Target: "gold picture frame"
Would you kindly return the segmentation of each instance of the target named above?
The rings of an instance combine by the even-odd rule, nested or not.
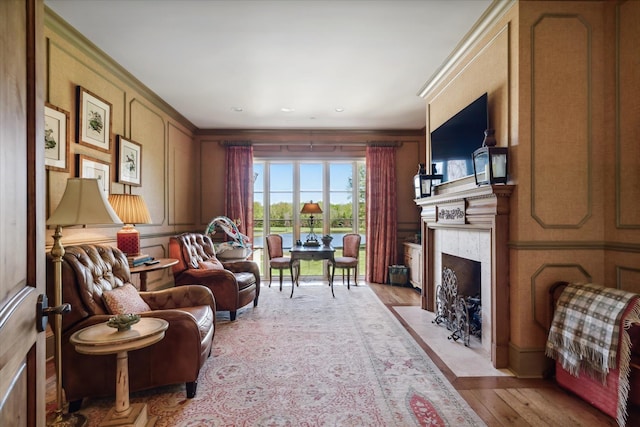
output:
[[[63,172],[69,172],[68,158],[69,154],[69,125],[70,117],[69,112],[46,102],[45,107],[44,143],[45,147],[45,169]]]
[[[111,129],[112,105],[108,102],[97,95],[80,86],[77,86],[77,130],[76,134],[78,143],[107,153],[111,153]]]

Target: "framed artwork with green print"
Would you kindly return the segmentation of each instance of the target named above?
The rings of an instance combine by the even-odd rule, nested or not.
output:
[[[111,152],[111,123],[112,105],[108,102],[97,95],[80,86],[77,86],[77,130],[76,135],[78,143],[105,152]]]

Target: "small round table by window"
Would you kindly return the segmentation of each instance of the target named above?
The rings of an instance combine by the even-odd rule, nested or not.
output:
[[[146,403],[141,403],[130,405],[129,398],[128,352],[149,346],[159,341],[163,338],[168,326],[168,322],[162,319],[148,317],[144,317],[137,323],[131,326],[130,330],[120,331],[108,326],[104,323],[93,325],[76,332],[70,337],[70,341],[79,353],[94,355],[100,355],[117,354],[116,393],[115,407],[111,409],[101,424],[103,426],[136,425],[154,425],[156,420],[148,420]]]

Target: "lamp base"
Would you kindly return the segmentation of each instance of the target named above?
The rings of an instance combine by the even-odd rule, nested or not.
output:
[[[47,420],[47,426],[60,427],[83,427],[87,425],[87,419],[83,414],[67,413],[56,412],[51,415],[51,418]]]
[[[126,224],[122,229],[117,232],[117,247],[128,256],[138,255],[140,252],[140,235],[138,231],[131,225]]]

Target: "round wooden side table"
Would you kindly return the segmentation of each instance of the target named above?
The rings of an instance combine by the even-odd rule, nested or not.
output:
[[[93,325],[76,332],[70,337],[70,341],[79,353],[94,355],[100,355],[117,354],[116,393],[115,407],[111,409],[100,425],[105,426],[150,426],[155,424],[155,419],[148,419],[146,402],[130,405],[129,396],[128,352],[149,346],[163,339],[169,323],[161,318],[144,317],[137,323],[131,326],[130,330],[120,331],[108,326],[104,323]]]

